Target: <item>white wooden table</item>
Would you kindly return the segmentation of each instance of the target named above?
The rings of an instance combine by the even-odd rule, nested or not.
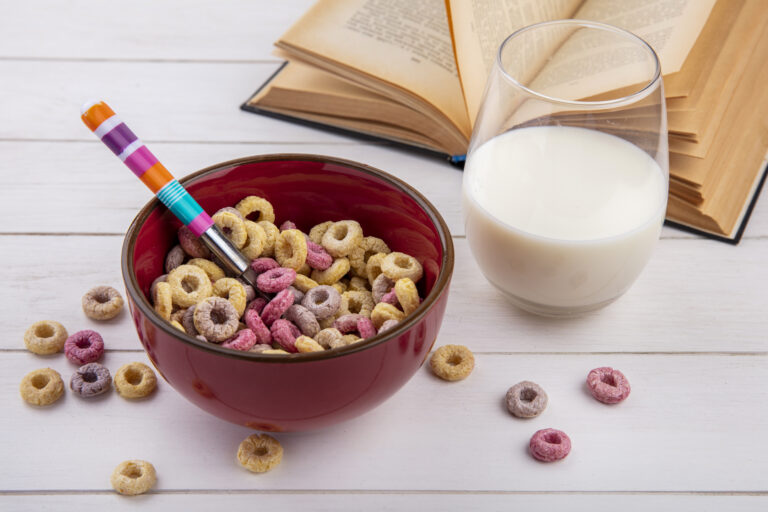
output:
[[[8,0],[0,8],[0,219],[0,326],[0,510],[104,509],[199,510],[254,507],[260,510],[587,510],[610,507],[621,510],[768,510],[768,263],[768,200],[762,199],[740,246],[734,247],[667,229],[647,269],[627,295],[607,309],[576,320],[554,321],[531,317],[509,306],[482,278],[464,238],[459,205],[461,173],[442,162],[379,144],[373,144],[238,111],[238,106],[278,65],[270,44],[309,7],[309,1],[106,1]],[[251,431],[218,420],[192,406],[163,381],[153,399],[131,404],[113,393],[89,402],[69,394],[51,408],[35,409],[19,399],[18,383],[33,368],[51,366],[68,379],[74,368],[61,354],[42,358],[25,351],[21,337],[30,323],[43,318],[59,320],[71,331],[93,327],[103,333],[108,349],[103,362],[114,371],[122,362],[147,360],[126,313],[109,323],[93,323],[80,312],[80,296],[94,284],[108,284],[123,290],[119,264],[122,233],[151,194],[88,132],[79,120],[79,104],[92,97],[106,98],[176,176],[225,160],[246,155],[289,151],[326,154],[365,162],[400,176],[423,192],[439,209],[452,229],[458,258],[447,313],[437,344],[464,343],[476,353],[476,369],[467,381],[445,384],[424,368],[393,398],[364,416],[326,431],[278,435],[286,450],[282,465],[262,476],[244,471],[234,460],[237,446]],[[108,477],[120,460],[146,458],[157,467],[159,481],[152,493],[132,499],[112,492]],[[602,364],[621,368],[632,382],[632,396],[620,406],[608,407],[591,400],[583,384],[587,371]],[[506,389],[523,378],[537,381],[549,392],[550,406],[540,418],[523,421],[511,417],[501,404]],[[547,465],[534,462],[525,451],[533,431],[552,426],[568,432],[575,448],[565,461]]]

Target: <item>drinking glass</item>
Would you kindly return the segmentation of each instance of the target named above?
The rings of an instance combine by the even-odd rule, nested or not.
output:
[[[463,181],[463,212],[466,234],[473,254],[486,278],[521,308],[541,315],[572,316],[606,306],[628,290],[648,261],[659,236],[666,208],[668,185],[668,147],[665,103],[659,61],[653,49],[639,37],[613,26],[584,20],[560,20],[535,24],[513,33],[501,45],[488,81],[468,151]]]

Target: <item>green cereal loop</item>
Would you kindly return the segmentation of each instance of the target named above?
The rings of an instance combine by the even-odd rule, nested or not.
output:
[[[60,323],[48,320],[44,320],[33,323],[26,331],[23,338],[26,347],[29,351],[39,355],[44,355],[53,354],[61,351],[68,336],[68,334],[64,326]]]

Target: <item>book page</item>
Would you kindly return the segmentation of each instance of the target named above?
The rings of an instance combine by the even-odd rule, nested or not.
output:
[[[623,0],[619,2],[612,0],[586,0],[571,17],[603,22],[629,30],[647,41],[659,55],[663,73],[671,73],[679,70],[703,27],[714,5],[715,0]],[[568,97],[588,97],[603,91],[631,85],[636,77],[615,72],[616,58],[602,59],[614,72],[608,72],[609,68],[599,69],[579,65],[577,58],[567,52],[571,50],[584,51],[579,41],[572,44],[561,47],[553,61],[553,65],[548,65],[538,79],[538,86],[546,87],[549,96],[561,96],[557,86],[569,89]],[[459,43],[458,33],[467,33],[466,25],[471,22],[453,13],[453,6],[461,2],[450,0],[452,9],[451,18],[456,45],[457,58],[463,81],[464,73],[462,52],[466,49]],[[470,119],[474,122],[481,99],[482,90],[471,90],[465,85],[466,104],[476,106],[474,110],[470,110]],[[621,77],[623,83],[610,83],[606,81],[606,73],[612,78]],[[598,60],[590,56],[588,60],[594,63]],[[509,34],[516,27],[509,26]],[[580,93],[573,88],[580,87]]]
[[[582,0],[446,0],[450,15],[450,20],[456,55],[468,115],[473,124],[478,112],[486,81],[501,43],[513,32],[528,25],[548,20],[570,18],[584,1]]]
[[[322,60],[340,64],[350,71],[363,74],[404,90],[432,105],[468,137],[470,129],[455,63],[445,7],[443,0],[422,0],[415,2],[408,0],[321,0],[281,37],[277,44],[280,48],[299,53],[300,57],[318,57]]]

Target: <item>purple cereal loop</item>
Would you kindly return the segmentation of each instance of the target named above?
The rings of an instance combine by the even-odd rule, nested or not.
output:
[[[166,282],[167,276],[167,274],[163,274],[154,279],[150,287],[150,293],[149,297],[154,301],[157,284],[161,282]]]
[[[258,258],[251,261],[251,267],[255,273],[260,274],[268,270],[280,267],[278,262],[272,258],[262,257],[263,258]]]
[[[255,309],[260,316],[262,312],[267,303],[266,299],[261,297],[257,297],[249,302],[245,309],[244,314],[250,310]]]
[[[176,245],[169,251],[166,257],[165,262],[165,269],[166,273],[170,273],[174,269],[183,264],[183,263],[186,258],[186,254],[180,245]]]
[[[392,305],[396,307],[399,306],[399,302],[397,298],[396,293],[394,289],[393,289],[382,296],[379,302],[383,302]]]
[[[599,367],[590,371],[587,377],[586,382],[592,396],[599,401],[608,404],[615,404],[621,402],[629,396],[631,389],[629,382],[623,373],[610,367]]]
[[[295,346],[296,338],[302,334],[297,327],[289,321],[284,319],[279,319],[274,321],[270,329],[273,340],[279,344],[282,348],[288,352],[294,353],[299,352]]]
[[[358,328],[358,321],[365,317],[359,314],[347,314],[341,316],[334,321],[333,327],[335,328],[343,334],[347,334],[349,333],[356,332]]]
[[[363,339],[375,336],[377,332],[373,323],[370,318],[364,317],[359,319],[357,323],[357,330],[361,338]]]
[[[70,382],[70,389],[80,396],[86,398],[99,395],[107,391],[111,385],[111,376],[109,370],[104,366],[95,362],[82,365],[72,376]]]
[[[81,330],[69,336],[65,342],[64,351],[67,358],[74,363],[80,365],[97,361],[104,352],[104,344],[101,335],[92,330]]]
[[[246,302],[249,303],[256,298],[256,292],[253,286],[245,280],[241,278],[236,278],[236,280],[242,284],[245,290],[246,294]]]
[[[311,240],[307,238],[307,255],[306,262],[311,268],[319,270],[326,270],[333,264],[333,257],[320,245],[311,241]]]
[[[259,310],[256,308],[251,308],[245,310],[245,322],[247,326],[255,335],[257,344],[270,344],[272,341],[270,330],[264,323],[259,315]]]
[[[300,330],[302,334],[310,337],[314,337],[319,332],[320,328],[319,324],[313,313],[304,307],[303,306],[295,304],[289,307],[284,316],[288,320],[294,323]]]
[[[399,321],[395,319],[389,319],[384,322],[380,327],[378,331],[379,334],[383,333],[393,328],[399,324]]]
[[[182,225],[179,229],[177,233],[180,245],[185,253],[192,258],[201,258],[208,259],[210,256],[210,251],[200,239],[186,226]]]
[[[537,431],[531,438],[529,445],[531,455],[538,460],[544,462],[551,462],[565,458],[569,453],[571,449],[571,440],[563,431],[550,428]]]
[[[200,335],[195,326],[193,318],[194,312],[196,305],[192,305],[185,311],[180,322],[184,328],[186,333],[191,336],[195,336]]]
[[[279,229],[281,232],[286,230],[297,229],[297,228],[296,224],[289,220],[285,220],[279,227]]]
[[[303,306],[313,313],[318,320],[322,320],[330,317],[338,311],[341,303],[341,296],[337,290],[331,286],[325,285],[319,285],[307,291],[301,303]]]
[[[293,286],[289,286],[288,289],[289,290],[293,293],[294,297],[294,304],[300,304],[305,294],[304,293]]]
[[[258,275],[256,284],[259,289],[266,293],[276,293],[285,289],[293,283],[296,277],[296,271],[292,269],[280,267],[278,268],[270,269]]]
[[[228,339],[236,333],[239,324],[238,320],[239,316],[234,306],[226,299],[219,297],[209,297],[196,304],[193,319],[196,329],[209,341],[216,343],[220,343]]]
[[[395,281],[391,279],[382,273],[377,276],[373,282],[372,287],[372,295],[375,303],[381,302],[384,296],[394,288]]]
[[[257,340],[255,333],[249,329],[243,329],[239,331],[231,338],[222,343],[223,347],[241,351],[248,351],[256,344]]]
[[[273,322],[281,317],[293,303],[294,299],[293,293],[286,289],[281,291],[267,304],[262,312],[261,317],[262,320],[266,326],[271,326]]]

